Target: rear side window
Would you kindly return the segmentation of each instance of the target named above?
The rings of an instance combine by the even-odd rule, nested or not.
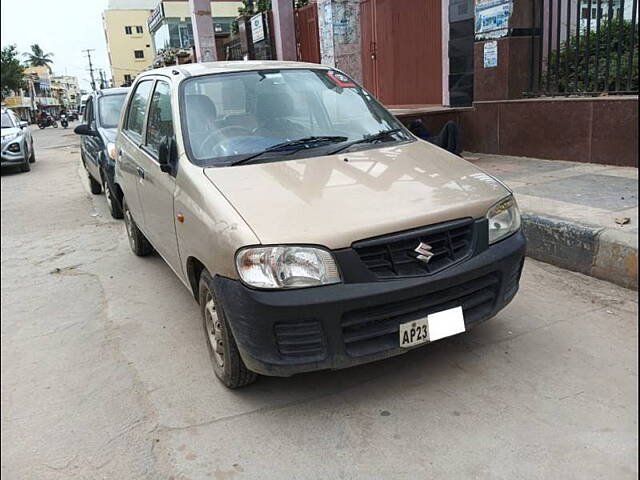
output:
[[[129,104],[127,115],[127,123],[126,130],[136,136],[141,137],[143,132],[146,107],[153,83],[152,79],[147,81],[143,81],[138,84]]]
[[[156,85],[151,101],[149,109],[149,118],[147,128],[146,144],[148,149],[157,156],[160,143],[165,137],[172,138],[174,134],[171,104],[171,92],[169,84],[160,80]]]

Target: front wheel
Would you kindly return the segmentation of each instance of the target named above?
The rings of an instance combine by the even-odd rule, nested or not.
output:
[[[91,174],[87,174],[88,176],[89,181],[90,185],[90,190],[92,194],[97,195],[101,193],[102,192],[102,188],[101,184],[92,177]]]
[[[123,210],[125,226],[131,249],[136,256],[146,256],[153,252],[153,248],[147,239],[137,226],[127,205],[126,198],[123,198]]]
[[[213,293],[213,281],[209,273],[205,269],[201,275],[199,283],[199,301],[207,345],[215,375],[227,387],[233,389],[245,386],[252,383],[257,379],[257,375],[246,367],[241,357],[234,337],[222,307],[216,300]]]

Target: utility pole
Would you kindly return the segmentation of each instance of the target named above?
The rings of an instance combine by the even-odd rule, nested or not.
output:
[[[86,52],[88,60],[90,73],[92,90],[96,91],[96,85],[94,75],[94,71],[91,59],[91,52],[95,50],[96,49],[86,49],[81,51]]]
[[[212,62],[217,60],[216,44],[211,12],[211,8],[209,0],[189,0],[189,3],[195,43],[196,58],[197,62]]]
[[[106,83],[104,75],[104,71],[101,69],[99,69],[100,83],[100,88],[102,89],[106,88]]]

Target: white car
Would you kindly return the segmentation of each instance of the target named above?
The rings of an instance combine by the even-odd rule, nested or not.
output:
[[[22,172],[26,172],[30,170],[30,164],[35,162],[35,155],[32,136],[28,128],[28,122],[21,121],[12,110],[3,108],[0,113],[1,127],[1,166],[19,166]]]

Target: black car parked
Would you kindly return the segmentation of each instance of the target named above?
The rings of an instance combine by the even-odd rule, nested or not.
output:
[[[82,124],[75,128],[75,133],[82,135],[81,148],[82,161],[88,174],[91,192],[96,195],[104,191],[112,218],[123,218],[122,205],[114,193],[114,175],[116,152],[115,139],[121,110],[130,88],[112,88],[93,92],[88,98],[85,106]]]

